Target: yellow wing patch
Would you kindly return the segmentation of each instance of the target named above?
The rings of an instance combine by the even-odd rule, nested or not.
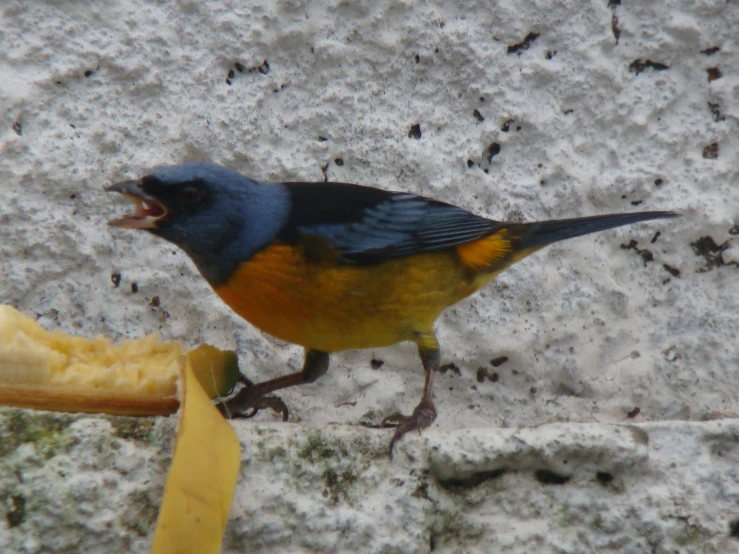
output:
[[[508,258],[512,251],[512,245],[508,235],[508,231],[504,229],[488,236],[456,247],[457,254],[462,262],[471,269],[478,271],[488,269],[492,269],[496,263],[502,262]]]

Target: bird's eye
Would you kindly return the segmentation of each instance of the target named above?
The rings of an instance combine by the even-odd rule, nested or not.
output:
[[[187,204],[191,204],[197,201],[201,198],[202,194],[197,188],[193,187],[187,187],[179,191],[178,196],[181,201]]]

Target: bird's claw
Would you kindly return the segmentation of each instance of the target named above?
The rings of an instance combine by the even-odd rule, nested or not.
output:
[[[395,425],[396,429],[389,447],[389,455],[392,459],[394,444],[410,431],[418,429],[419,435],[422,429],[425,429],[431,426],[437,417],[437,412],[431,401],[424,400],[416,407],[411,416],[405,416],[398,411],[384,418],[381,423],[381,427],[386,427]]]
[[[270,409],[276,413],[282,413],[282,421],[287,421],[289,416],[289,411],[287,405],[279,397],[263,395],[254,395],[251,391],[251,382],[245,378],[242,381],[246,386],[231,398],[221,403],[217,406],[222,415],[228,419],[238,419],[242,418],[247,419],[254,417],[261,410]]]

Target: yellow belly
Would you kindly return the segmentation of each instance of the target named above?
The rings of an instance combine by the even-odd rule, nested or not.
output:
[[[471,294],[491,280],[499,271],[479,272],[462,263],[456,251],[452,249],[390,260],[371,266],[342,265],[332,261],[308,262],[299,249],[283,244],[275,244],[258,253],[250,260],[241,264],[226,284],[214,290],[235,312],[260,329],[285,341],[328,352],[386,346],[407,340],[434,346],[433,323],[444,308]]]

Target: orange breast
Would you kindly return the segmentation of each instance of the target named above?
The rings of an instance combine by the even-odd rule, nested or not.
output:
[[[433,323],[442,310],[471,294],[489,282],[506,267],[535,250],[514,252],[506,231],[502,230],[495,234],[458,247],[389,260],[376,265],[364,266],[337,263],[332,256],[306,258],[302,249],[276,242],[240,265],[226,284],[214,290],[235,312],[260,329],[285,341],[328,352],[386,346],[405,341],[411,341],[427,346],[435,346]]]
[[[454,250],[420,254],[371,266],[342,265],[332,261],[308,262],[299,249],[283,244],[274,244],[257,254],[238,268],[226,285],[216,288],[216,292],[234,311],[261,330],[289,342],[329,352],[344,350],[385,346],[408,340],[423,343],[426,336],[433,337],[432,324],[443,309],[469,295],[482,285],[474,272],[462,263]]]

